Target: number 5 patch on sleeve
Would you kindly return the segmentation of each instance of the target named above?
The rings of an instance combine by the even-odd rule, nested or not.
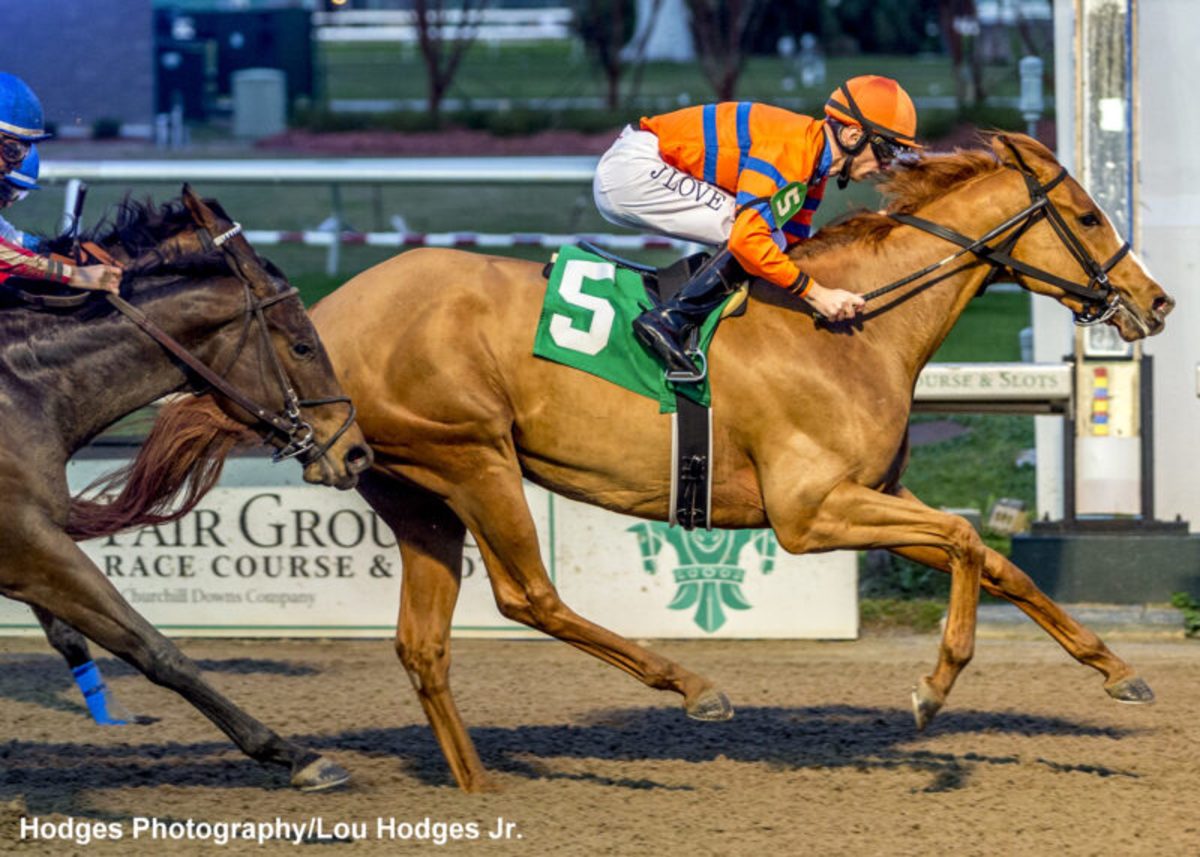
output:
[[[776,224],[780,227],[801,211],[806,196],[807,188],[806,183],[797,181],[787,184],[771,196],[770,203],[771,210],[776,220]]]

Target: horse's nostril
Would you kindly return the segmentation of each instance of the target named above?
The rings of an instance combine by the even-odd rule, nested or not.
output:
[[[1160,315],[1164,315],[1171,311],[1175,303],[1173,299],[1165,295],[1160,295],[1153,300],[1152,304],[1152,308],[1155,313]]]
[[[345,462],[349,470],[355,473],[359,473],[367,469],[371,465],[373,457],[369,448],[361,445],[355,445],[348,450],[345,456]]]

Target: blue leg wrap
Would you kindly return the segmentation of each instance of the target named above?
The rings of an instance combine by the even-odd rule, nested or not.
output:
[[[109,711],[110,700],[107,687],[97,667],[94,662],[90,661],[83,665],[73,668],[72,673],[83,695],[88,708],[95,722],[100,725],[120,725],[127,724],[127,720],[114,717]]]

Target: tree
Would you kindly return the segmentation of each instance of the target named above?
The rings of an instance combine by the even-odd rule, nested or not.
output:
[[[452,3],[453,9],[447,11],[444,0],[413,0],[413,17],[418,36],[418,41],[426,69],[428,85],[428,110],[435,125],[440,124],[441,104],[463,57],[474,41],[482,17],[480,13],[489,0],[460,0]]]
[[[586,50],[598,64],[606,80],[606,105],[611,110],[619,106],[620,92],[620,81],[627,64],[622,51],[633,34],[635,18],[634,0],[575,0],[575,25]]]
[[[730,100],[734,98],[738,79],[744,67],[750,37],[755,26],[768,4],[765,0],[688,0],[691,16],[692,30],[702,70],[720,100]]]
[[[982,65],[978,50],[980,27],[974,0],[938,0],[939,25],[950,52],[959,106],[980,104],[984,97]]]

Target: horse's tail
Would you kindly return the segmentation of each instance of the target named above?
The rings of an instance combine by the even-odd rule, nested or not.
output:
[[[260,441],[247,427],[225,415],[208,396],[200,398],[180,398],[162,408],[136,458],[126,467],[98,479],[72,499],[66,532],[77,540],[104,537],[130,528],[165,523],[178,519],[191,510],[219,479],[226,456],[237,446]]]

